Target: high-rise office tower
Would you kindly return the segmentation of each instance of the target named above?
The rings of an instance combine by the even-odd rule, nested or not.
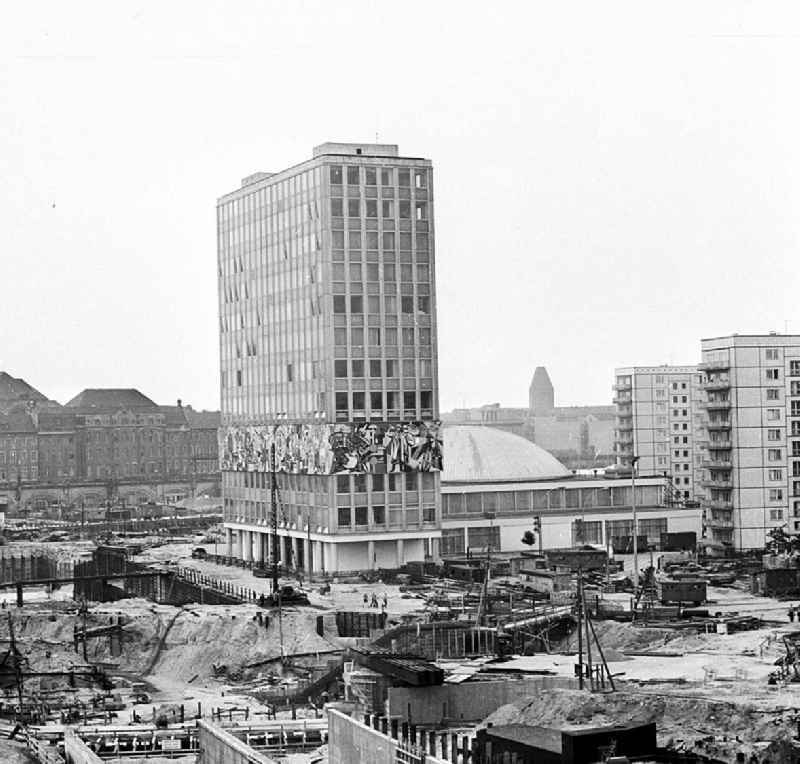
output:
[[[313,158],[277,173],[258,173],[244,179],[241,187],[219,199],[217,209],[222,418],[221,447],[225,523],[230,551],[252,561],[267,562],[271,553],[271,473],[277,475],[279,558],[283,564],[314,571],[336,571],[398,566],[406,560],[437,556],[440,531],[438,397],[432,164],[428,159],[401,157],[395,145],[326,143],[314,149]]]
[[[754,336],[738,335],[702,340],[702,361],[700,368],[705,374],[705,381],[709,458],[705,465],[708,470],[706,512],[712,542],[732,545],[739,549],[762,548],[771,529],[780,527],[791,533],[800,533],[800,336],[771,334]]]
[[[619,368],[615,370],[614,401],[617,408],[615,443],[618,465],[630,467],[632,456],[638,456],[637,470],[643,474],[669,474],[673,489],[673,497],[679,501],[694,500],[701,491],[704,432],[702,404],[705,398],[697,366],[665,366]]]

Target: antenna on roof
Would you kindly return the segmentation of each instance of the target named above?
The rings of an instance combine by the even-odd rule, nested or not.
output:
[[[379,142],[379,135],[378,131],[376,131],[375,136],[375,143],[378,144]]]

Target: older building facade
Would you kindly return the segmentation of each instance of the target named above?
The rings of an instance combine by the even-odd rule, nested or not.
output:
[[[135,389],[87,389],[63,406],[46,398],[21,380],[4,375],[7,383],[3,389],[6,413],[0,412],[0,493],[23,507],[56,501],[67,505],[82,500],[92,504],[107,501],[164,500],[167,489],[170,496],[191,495],[198,486],[211,487],[219,481],[218,437],[219,412],[196,412],[179,401],[177,406],[160,406]]]
[[[225,519],[232,552],[265,563],[272,550],[270,480],[275,472],[280,496],[278,554],[282,563],[320,572],[385,567],[437,553],[441,443],[438,434],[432,166],[430,160],[400,156],[397,146],[373,144],[325,144],[314,149],[313,158],[279,173],[259,173],[244,179],[241,188],[220,198],[217,209],[222,417],[222,460]]]

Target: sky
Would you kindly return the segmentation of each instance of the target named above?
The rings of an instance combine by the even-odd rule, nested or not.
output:
[[[401,155],[430,157],[434,164],[441,410],[485,403],[524,406],[534,367],[547,366],[559,405],[609,404],[615,366],[699,362],[701,337],[800,330],[798,293],[800,209],[800,8],[793,2],[402,2],[193,2],[42,2],[5,4],[0,19],[0,367],[63,403],[86,387],[136,387],[161,404],[182,400],[200,409],[219,407],[215,219],[215,201],[254,171],[277,171],[311,157],[312,146],[331,140],[399,143]]]

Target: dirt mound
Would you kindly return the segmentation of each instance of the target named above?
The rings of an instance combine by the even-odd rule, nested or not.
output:
[[[679,635],[673,630],[649,627],[639,627],[632,624],[613,621],[598,621],[593,624],[598,638],[604,650],[613,649],[621,652],[626,651],[638,651],[655,650],[674,640]],[[577,631],[573,630],[571,634],[551,649],[568,652],[577,652]]]
[[[797,728],[791,711],[768,712],[745,703],[723,702],[700,698],[627,692],[600,695],[572,690],[547,690],[531,700],[503,706],[484,721],[496,725],[516,723],[565,729],[618,724],[656,722],[659,745],[734,760],[739,751],[749,754],[757,751],[760,762],[778,763],[791,760],[792,738]]]

